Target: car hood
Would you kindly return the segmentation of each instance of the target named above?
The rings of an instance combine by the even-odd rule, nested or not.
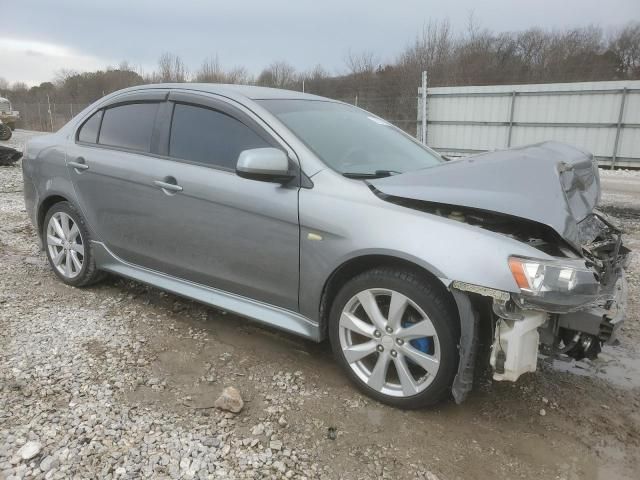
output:
[[[597,164],[592,155],[569,145],[556,142],[546,142],[524,147],[486,153],[446,163],[430,168],[373,180],[369,182],[375,189],[385,195],[401,198],[472,208],[501,213],[526,219],[547,225],[553,229],[567,241],[575,246],[581,245],[578,223],[590,214],[600,200],[600,182]]]

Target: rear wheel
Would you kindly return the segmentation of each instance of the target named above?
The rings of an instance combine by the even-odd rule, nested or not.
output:
[[[6,141],[10,139],[12,135],[12,131],[10,127],[6,124],[0,123],[0,140],[2,141]]]
[[[90,237],[83,218],[79,212],[68,202],[58,202],[50,208],[45,218],[43,229],[43,237],[49,262],[55,274],[66,284],[79,287],[89,285],[102,279],[103,275],[96,267],[90,242]]]
[[[348,375],[363,392],[381,402],[404,408],[417,408],[435,404],[448,396],[457,368],[458,360],[457,345],[459,328],[457,314],[446,297],[446,292],[414,272],[389,268],[379,268],[361,274],[346,283],[337,296],[332,306],[330,317],[330,337],[335,356]]]

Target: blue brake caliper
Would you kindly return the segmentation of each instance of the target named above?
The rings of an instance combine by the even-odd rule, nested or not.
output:
[[[429,354],[432,350],[433,342],[431,338],[425,337],[414,339],[409,342],[411,346],[424,353]],[[404,321],[400,324],[403,328],[411,325],[411,322]]]

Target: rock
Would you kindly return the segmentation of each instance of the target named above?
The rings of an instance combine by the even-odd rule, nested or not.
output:
[[[242,398],[239,391],[234,387],[226,387],[223,391],[220,397],[215,401],[214,405],[219,409],[235,413],[239,413],[242,409],[244,405]]]
[[[281,441],[277,440],[272,440],[269,445],[269,447],[273,450],[281,450],[283,445]]]
[[[260,423],[252,428],[251,433],[251,434],[256,436],[261,435],[264,433],[264,424]]]
[[[20,456],[22,460],[29,460],[33,458],[41,452],[42,446],[39,442],[35,441],[29,441],[22,446],[17,452],[18,456]]]
[[[546,410],[544,409],[540,409],[540,413],[539,411],[540,416],[545,416],[546,414]]]
[[[58,463],[58,459],[50,455],[49,455],[44,458],[40,464],[40,469],[43,473],[47,473],[50,470],[57,467]]]

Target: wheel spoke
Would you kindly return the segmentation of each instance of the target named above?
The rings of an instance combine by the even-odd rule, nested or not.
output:
[[[76,238],[79,234],[79,230],[76,224],[74,222],[73,225],[69,231],[68,235],[69,235],[68,239],[70,242],[74,242]]]
[[[406,363],[404,355],[398,355],[394,360],[395,367],[401,384],[404,395],[409,396],[414,395],[418,393],[418,388],[414,379]]]
[[[406,344],[401,347],[401,353],[407,357],[431,375],[435,375],[437,373],[439,366],[439,361],[434,357],[430,355],[424,353]]]
[[[73,263],[76,268],[76,272],[80,271],[82,267],[82,262],[79,260],[77,252],[73,251],[69,251],[68,254],[71,258]]]
[[[70,217],[69,217],[65,214],[60,213],[60,217],[62,230],[63,230],[64,238],[68,240],[69,238],[69,223]]]
[[[376,350],[376,343],[373,341],[368,341],[363,343],[355,345],[350,346],[344,349],[343,353],[348,363],[353,363],[358,361],[375,352]]]
[[[52,260],[55,266],[59,266],[61,263],[64,257],[65,253],[64,249],[62,249],[56,253]]]
[[[388,325],[394,330],[400,327],[402,318],[406,309],[408,305],[408,298],[400,293],[394,291],[391,296],[388,319]]]
[[[369,338],[373,338],[374,334],[375,327],[361,320],[351,313],[343,312],[343,313],[340,319],[340,326],[358,334]]]
[[[65,234],[61,225],[58,219],[55,216],[51,218],[50,223],[52,223],[55,231],[59,238],[63,239],[65,238]]]
[[[400,338],[406,339],[410,339],[435,336],[436,332],[430,320],[425,319],[407,327],[401,329],[396,335]]]
[[[84,246],[81,244],[75,243],[71,243],[70,245],[70,249],[73,251],[78,253],[79,254],[84,256]]]
[[[384,351],[379,354],[377,361],[370,375],[367,384],[372,388],[378,391],[382,389],[386,381],[387,373],[390,360],[390,356],[388,352]]]
[[[65,270],[65,274],[67,277],[71,277],[73,272],[72,269],[72,261],[71,256],[68,251],[66,253]]]
[[[371,321],[379,330],[384,331],[387,322],[380,310],[376,301],[375,297],[371,291],[367,290],[360,293],[356,296]]]
[[[49,245],[62,246],[63,242],[63,240],[56,236],[50,234],[48,235],[47,236],[47,241]]]

